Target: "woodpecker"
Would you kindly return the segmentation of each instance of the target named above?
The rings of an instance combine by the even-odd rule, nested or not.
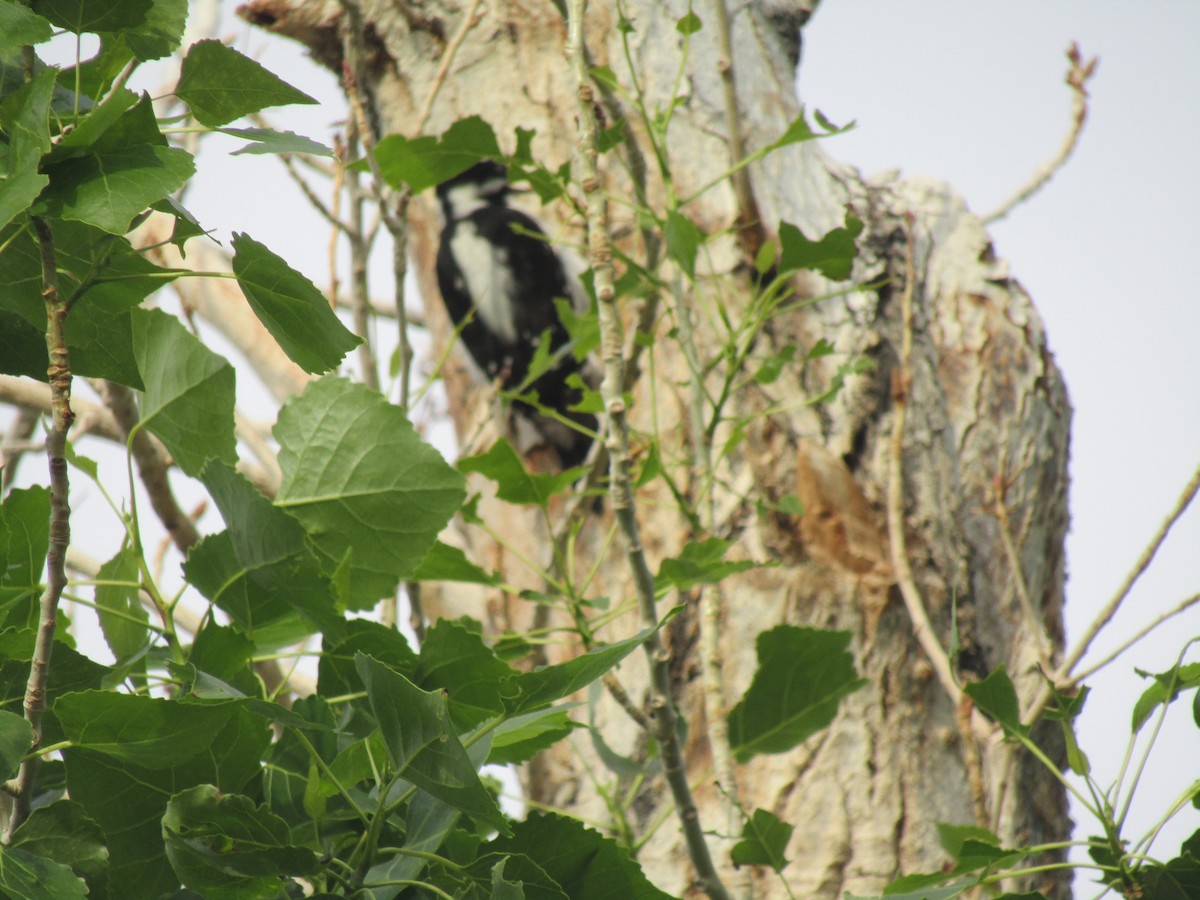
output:
[[[571,374],[583,374],[583,368],[567,347],[570,339],[556,311],[555,298],[568,299],[577,310],[586,309],[587,299],[581,286],[549,243],[543,229],[528,214],[507,205],[510,189],[504,165],[486,160],[436,187],[444,220],[436,266],[439,288],[449,315],[460,331],[466,350],[488,379],[498,379],[506,389],[520,388],[528,376],[530,364],[541,340],[548,339],[555,363],[521,392],[536,392],[540,404],[593,432],[597,427],[594,415],[569,410],[581,397],[581,390],[566,383]],[[543,443],[553,446],[565,467],[582,464],[590,446],[590,438],[518,401],[512,409],[525,421],[533,424]]]

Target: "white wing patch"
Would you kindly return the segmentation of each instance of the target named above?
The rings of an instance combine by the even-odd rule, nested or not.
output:
[[[518,342],[513,304],[514,288],[506,251],[481,238],[474,224],[469,221],[459,223],[451,240],[451,250],[461,269],[468,293],[475,301],[477,314],[488,329],[510,345]]]

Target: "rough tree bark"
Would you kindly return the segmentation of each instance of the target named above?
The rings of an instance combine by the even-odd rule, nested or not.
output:
[[[955,604],[962,646],[955,665],[961,679],[977,678],[1005,664],[1025,697],[1037,682],[1036,664],[1060,649],[1069,405],[1036,309],[991,248],[984,228],[947,185],[927,180],[867,180],[811,142],[779,151],[751,169],[768,232],[787,219],[813,237],[841,224],[847,206],[866,223],[853,292],[777,318],[760,338],[764,352],[827,340],[838,353],[788,372],[774,385],[740,392],[729,415],[751,420],[749,437],[720,466],[716,532],[736,539],[747,557],[776,564],[741,575],[725,588],[720,637],[727,710],[750,682],[756,634],[782,622],[848,629],[867,687],[847,700],[833,727],[789,754],[757,758],[739,769],[738,793],[745,808],[764,807],[796,825],[785,872],[795,896],[822,898],[877,891],[895,875],[941,866],[935,822],[987,824],[1012,844],[1063,839],[1070,830],[1063,791],[1031,760],[1018,756],[943,688],[900,594],[887,515],[897,391],[908,401],[900,462],[905,544],[912,577],[942,647],[948,647]],[[492,0],[458,50],[425,130],[438,134],[459,117],[480,113],[511,141],[514,127],[537,128],[536,152],[552,166],[571,159],[576,99],[563,54],[566,28],[554,4],[536,0]],[[468,3],[361,0],[366,60],[361,85],[380,134],[410,132]],[[805,3],[739,4],[732,33],[743,125],[751,150],[776,138],[799,111],[793,76]],[[728,163],[716,41],[708,28],[693,37],[682,106],[677,111],[669,146],[681,194],[719,174]],[[680,709],[688,719],[689,770],[707,828],[729,833],[712,771],[697,653],[699,618],[689,607],[670,632]],[[635,67],[651,107],[668,96],[679,61],[681,0],[627,0]],[[609,815],[586,770],[611,779],[582,740],[542,758],[526,772],[529,795],[598,822]],[[253,0],[243,12],[253,22],[305,42],[319,59],[341,72],[343,6],[339,0]],[[648,391],[657,391],[657,415],[667,446],[686,459],[686,365],[676,346],[664,338],[655,344],[656,385],[644,374],[635,391],[634,424],[650,428]],[[677,895],[690,895],[691,872],[674,820],[654,831],[640,857],[652,880]],[[647,549],[654,560],[677,552],[688,533],[665,491],[651,488],[639,500]],[[589,521],[580,540],[580,555],[611,554],[588,593],[620,600],[631,595],[624,567],[610,544],[610,519]],[[441,598],[446,614],[470,613],[497,627],[529,622],[529,611],[514,597],[456,592]],[[431,276],[438,221],[428,194],[411,206],[412,255],[425,297],[437,296]],[[592,60],[626,75],[614,4],[593,3],[586,39]],[[723,186],[688,207],[688,214],[711,236],[729,227],[736,215],[733,191]],[[604,701],[595,715],[610,745],[635,755],[645,742],[625,714]],[[875,363],[825,406],[788,403],[824,392],[839,363],[861,355]],[[472,555],[522,584],[519,562],[475,531],[459,538]],[[505,531],[537,559],[546,557],[540,522],[506,509]],[[735,311],[744,298],[726,286],[693,297],[702,347],[718,297]],[[649,781],[634,807],[637,829],[654,823],[670,799],[659,782]],[[481,404],[465,379],[450,378],[462,434],[472,434]],[[909,235],[913,262],[910,380],[900,379]],[[752,498],[776,499],[799,496],[804,515],[758,514]],[[635,224],[614,204],[614,230],[623,250],[640,254]],[[733,240],[711,243],[714,273],[734,272],[739,257]],[[607,161],[606,186],[615,196],[630,196],[624,169]],[[635,699],[644,691],[644,665],[623,666],[621,678]],[[548,208],[537,215],[575,238],[579,224]],[[783,895],[774,876],[757,879],[757,896]],[[1047,875],[1036,887],[1065,897],[1066,883]],[[728,845],[713,841],[714,853],[729,877]],[[811,297],[830,289],[814,277],[799,289]],[[625,303],[627,327],[639,310]]]

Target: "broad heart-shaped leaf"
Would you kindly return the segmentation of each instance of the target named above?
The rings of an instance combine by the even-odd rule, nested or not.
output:
[[[368,656],[360,654],[356,658],[356,665],[390,754],[399,774],[433,796],[505,834],[509,831],[508,822],[480,780],[475,767],[462,746],[450,718],[446,698],[441,692],[425,692],[403,676]]]
[[[52,22],[76,34],[115,31],[139,27],[144,23],[154,0],[122,0],[118,2],[99,2],[95,0],[34,0],[34,11]]]
[[[231,267],[249,303],[259,319],[291,359],[307,372],[317,374],[336,368],[349,350],[361,343],[361,339],[346,329],[334,313],[325,297],[308,278],[292,268],[262,244],[243,234],[234,233],[232,242],[235,253]]]
[[[828,631],[782,625],[759,634],[756,645],[758,668],[747,691],[728,716],[730,744],[738,761],[744,763],[757,754],[786,752],[832,722],[842,699],[866,684],[866,680],[857,678],[852,656],[847,650],[850,640],[849,632]]]
[[[412,428],[402,411],[368,388],[328,376],[309,385],[302,395],[289,401],[280,412],[274,432],[280,446],[279,459],[284,478],[275,504],[300,521],[330,572],[349,560],[349,602],[353,608],[365,608],[395,591],[400,579],[412,573],[465,496],[463,479]]]
[[[1006,731],[1016,735],[1027,735],[1030,729],[1020,723],[1019,701],[1013,684],[1007,673],[1005,664],[1001,664],[986,677],[980,681],[967,683],[964,687],[964,691],[982,711],[1002,725]]]
[[[500,438],[484,453],[460,459],[456,464],[459,471],[466,473],[477,472],[497,483],[497,496],[509,503],[536,506],[544,510],[554,495],[570,488],[578,478],[580,469],[573,469],[560,473],[547,475],[530,473],[507,439]]]
[[[801,269],[814,270],[833,280],[844,280],[850,277],[854,260],[857,254],[856,240],[863,230],[863,222],[847,211],[844,227],[833,229],[817,241],[809,241],[796,226],[786,222],[780,222],[779,233],[782,250],[779,259],[779,274],[783,275]]]
[[[219,608],[226,612],[246,634],[253,636],[257,629],[298,612],[317,629],[333,625],[337,616],[334,590],[328,578],[321,573],[320,563],[307,544],[306,535],[298,522],[271,504],[255,487],[228,465],[214,460],[206,466],[201,477],[228,527],[224,533],[207,537],[192,550],[184,567],[185,577]]]
[[[258,806],[245,795],[222,795],[214,785],[199,785],[178,793],[169,800],[162,821],[167,856],[184,885],[207,896],[270,900],[280,895],[280,877],[314,875],[319,868],[316,856],[311,850],[293,845],[288,825],[265,806]]]
[[[17,601],[35,596],[41,592],[41,579],[49,544],[49,490],[43,487],[12,489],[0,505],[0,622],[3,622],[6,608]]]
[[[9,710],[21,708],[37,635],[33,626],[21,628],[7,627],[0,630],[0,706]],[[46,702],[51,705],[58,696],[68,692],[97,688],[110,669],[87,658],[60,640],[56,640],[53,647]]]
[[[234,465],[236,461],[236,441],[234,435],[234,370],[226,360],[209,350],[175,318],[159,310],[136,310],[133,320],[135,354],[145,386],[141,423],[161,439],[185,474],[199,476],[208,461],[214,459]]]
[[[518,675],[509,682],[505,704],[509,715],[516,715],[546,706],[583,688],[603,675],[649,638],[655,629],[647,628],[626,640],[600,647],[565,662]]]
[[[183,61],[176,95],[186,103],[197,121],[211,127],[224,125],[246,115],[269,107],[292,104],[316,104],[316,100],[288,84],[249,58],[216,40],[202,40],[192,45]]]
[[[87,897],[88,890],[83,880],[77,877],[68,867],[17,848],[12,848],[0,845],[0,895],[28,900],[68,900]]]
[[[53,33],[51,23],[17,2],[1,2],[0,7],[0,53],[26,45],[34,45],[49,40]]]
[[[727,576],[755,567],[760,564],[747,560],[726,562],[723,557],[734,542],[718,538],[710,538],[705,540],[689,542],[683,549],[679,557],[663,560],[655,580],[656,594],[660,595],[673,587],[679,590],[684,590],[697,584],[716,582]]]
[[[391,186],[398,189],[406,185],[415,192],[419,192],[449,179],[459,174],[481,159],[498,158],[501,154],[495,134],[491,126],[478,116],[471,116],[454,122],[440,137],[423,136],[410,139],[398,134],[388,135],[377,144],[375,155],[384,180]]]
[[[32,726],[21,716],[5,710],[0,710],[0,780],[6,780],[16,775],[24,755],[28,753],[33,743],[33,735]]]
[[[152,204],[177,190],[196,171],[192,155],[179,148],[143,144],[136,146],[81,156],[47,167],[50,183],[38,203],[39,210],[48,216],[86,222],[114,234],[125,234],[133,218]]]
[[[731,854],[735,867],[743,865],[768,866],[778,873],[788,864],[785,853],[789,841],[794,830],[794,826],[781,820],[769,811],[760,808],[755,810],[752,816],[743,826],[742,838],[732,849]]]
[[[156,900],[165,894],[172,894],[179,886],[179,879],[172,870],[165,854],[161,822],[168,800],[179,791],[200,784],[214,784],[225,793],[238,793],[262,771],[262,762],[271,742],[271,732],[263,719],[240,707],[222,729],[204,740],[208,748],[185,763],[168,768],[145,768],[114,757],[80,748],[64,750],[68,792],[103,829],[108,838],[109,862],[109,896],[126,900]]]
[[[482,639],[480,624],[466,618],[454,621],[441,618],[430,628],[421,646],[418,667],[414,682],[425,690],[443,690],[448,698],[450,715],[458,731],[467,731],[488,719],[503,713],[504,706],[501,694],[503,682],[519,673],[498,658]]]
[[[92,896],[103,896],[102,889],[108,866],[108,853],[103,832],[95,821],[89,818],[81,805],[71,800],[60,800],[46,806],[35,808],[15,833],[11,847],[46,858],[70,868],[88,882]]]
[[[560,886],[565,894],[573,900],[670,900],[670,896],[652,885],[627,851],[613,840],[585,826],[578,820],[551,813],[532,812],[524,821],[513,825],[511,837],[498,837],[485,846],[490,851],[526,856],[535,863]],[[516,874],[511,869],[509,878]]]
[[[318,670],[319,693],[323,696],[335,696],[361,692],[364,688],[355,663],[358,654],[367,655],[411,679],[415,676],[418,664],[418,657],[402,633],[394,628],[387,627],[367,619],[353,619],[346,622],[344,631],[338,635],[322,634],[322,644]]]
[[[203,704],[100,691],[66,693],[55,701],[53,709],[67,737],[76,746],[109,756],[120,761],[152,769],[164,769],[183,764],[207,750],[216,735],[236,713],[239,707],[237,703]]]

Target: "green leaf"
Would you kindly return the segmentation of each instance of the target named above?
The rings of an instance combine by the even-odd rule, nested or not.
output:
[[[728,716],[731,746],[738,761],[744,763],[759,754],[785,752],[832,723],[842,699],[865,685],[867,681],[857,677],[852,656],[847,650],[851,635],[847,632],[829,631],[782,625],[759,634],[756,645],[758,666],[749,689]]]
[[[681,34],[690,36],[700,31],[703,26],[701,20],[690,10],[685,15],[676,21],[676,30]]]
[[[181,765],[164,768],[146,768],[109,755],[76,747],[64,751],[69,793],[103,829],[108,838],[110,897],[126,900],[158,900],[164,894],[174,892],[180,884],[166,857],[161,820],[169,799],[178,792],[198,784],[213,784],[226,793],[239,793],[262,772],[262,761],[271,743],[271,731],[260,717],[229,703],[236,710],[222,729],[203,738],[207,749]],[[190,705],[195,711],[206,708],[199,705]]]
[[[119,664],[146,648],[149,633],[147,612],[141,603],[137,585],[140,580],[138,554],[126,543],[113,557],[102,565],[97,575],[98,583],[95,588],[96,610],[105,640]]]
[[[317,104],[315,99],[291,86],[249,58],[216,40],[202,40],[192,45],[183,61],[176,95],[186,103],[197,121],[211,127],[222,126],[243,116],[270,107],[292,104]]]
[[[85,315],[80,309],[92,306],[98,314],[111,316],[138,306],[144,298],[169,282],[179,271],[160,268],[135,251],[127,239],[88,225],[69,221],[53,221],[51,225],[59,274],[59,290],[72,307],[67,318],[67,336],[72,358],[72,369],[79,375],[76,351],[85,346],[95,336],[77,331],[75,320]],[[35,238],[27,231],[11,240],[0,257],[0,307],[21,315],[34,326],[44,332],[46,323],[42,286],[40,253]]]
[[[501,685],[518,672],[499,659],[483,641],[479,622],[463,618],[458,620],[439,619],[428,631],[421,647],[417,671],[412,681],[425,690],[442,690],[448,697],[450,714],[456,728],[462,732],[468,731],[488,719],[503,713],[504,705],[501,696]]]
[[[208,749],[216,735],[237,711],[237,703],[203,704],[100,691],[66,693],[56,700],[53,709],[68,739],[76,746],[109,756],[121,761],[153,769],[163,769],[182,764]]]
[[[68,867],[20,849],[0,845],[0,893],[23,900],[68,900],[87,897],[87,886]]]
[[[316,374],[336,368],[342,361],[346,353],[362,342],[342,324],[319,289],[306,277],[286,264],[282,259],[260,243],[245,235],[234,232],[232,244],[235,252],[232,267],[248,301],[259,319],[291,359],[305,371]]]
[[[418,658],[405,637],[398,630],[364,619],[346,621],[344,632],[337,636],[322,634],[322,650],[318,666],[320,693],[325,696],[335,696],[361,692],[363,685],[356,668],[355,659],[359,653],[369,656],[411,679],[416,675]]]
[[[30,171],[16,174],[0,181],[0,228],[4,227],[16,217],[27,210],[49,182],[49,177],[39,173]]]
[[[134,351],[145,387],[140,425],[148,428],[160,438],[182,471],[198,477],[209,460],[219,460],[234,466],[237,460],[234,430],[234,370],[226,360],[209,350],[174,317],[159,310],[137,310],[133,318]]]
[[[762,385],[772,384],[778,379],[785,367],[791,364],[795,357],[798,348],[793,344],[787,344],[778,351],[767,356],[753,374],[755,382]]]
[[[689,278],[694,280],[698,250],[704,238],[698,227],[689,219],[677,210],[672,209],[668,213],[663,232],[669,255]]]
[[[313,139],[287,131],[281,131],[265,128],[232,128],[227,127],[215,129],[224,134],[249,140],[251,143],[231,153],[231,155],[282,154],[302,153],[330,157],[335,155],[331,149]]]
[[[0,310],[0,373],[9,375],[30,377],[48,383],[48,356],[45,344],[45,332],[37,329],[22,317],[6,310]]]
[[[497,837],[485,846],[496,853],[514,854],[514,862],[523,855],[535,863],[573,900],[670,900],[670,896],[657,888],[647,880],[640,867],[617,842],[585,826],[578,820],[551,813],[532,812],[524,821],[513,825],[511,837]],[[517,873],[510,871],[510,878]]]
[[[486,571],[468,560],[461,549],[436,541],[413,574],[411,580],[416,581],[445,581],[481,584],[495,587],[503,581],[497,573]]]
[[[830,279],[840,281],[850,277],[857,252],[856,240],[863,230],[863,222],[847,211],[844,227],[833,229],[817,241],[809,241],[796,226],[786,222],[780,222],[779,235],[782,249],[779,260],[779,274],[784,275],[801,269],[817,271]]]
[[[144,21],[136,27],[121,29],[119,35],[138,59],[144,61],[159,59],[172,53],[179,47],[186,23],[188,4],[187,0],[152,0],[152,4],[146,13]],[[101,35],[111,39],[118,35]]]
[[[497,483],[497,496],[508,503],[536,506],[544,510],[555,495],[570,488],[578,478],[581,470],[577,468],[554,474],[536,474],[529,472],[507,439],[500,438],[484,453],[460,459],[457,464],[458,470],[464,473],[479,473]]]
[[[564,662],[517,675],[506,689],[506,706],[510,716],[538,709],[576,692],[602,676],[648,639],[655,629],[648,628],[625,640],[593,649],[587,653]]]
[[[701,541],[690,541],[683,549],[679,558],[663,560],[655,580],[655,592],[660,596],[672,587],[682,591],[697,584],[715,583],[729,575],[755,568],[758,564],[752,561],[726,561],[722,558],[734,542],[717,538],[711,538]]]
[[[228,465],[213,462],[206,466],[201,477],[229,528],[225,532],[207,537],[191,551],[184,567],[185,577],[251,637],[260,629],[298,612],[315,628],[332,627],[337,615],[334,589],[308,545],[307,538],[298,522],[270,503],[252,484]]]
[[[350,601],[355,608],[365,608],[394,592],[400,579],[410,576],[465,496],[464,481],[412,428],[402,411],[368,388],[328,376],[309,385],[302,395],[289,401],[280,412],[274,432],[279,445],[283,482],[275,503],[300,521],[330,572],[348,558]]]
[[[369,700],[393,762],[399,774],[433,796],[505,834],[509,831],[508,822],[480,780],[475,768],[461,744],[450,718],[446,697],[440,692],[425,692],[399,673],[367,656],[360,654],[356,658],[356,666],[366,688]]]
[[[508,859],[501,859],[492,869],[491,900],[526,900],[522,881],[508,881],[504,876],[504,870]]]
[[[983,843],[996,847],[1000,847],[1000,838],[988,829],[973,825],[956,825],[939,822],[936,825],[940,844],[950,857],[958,860],[963,854],[964,845],[970,842],[974,844]]]
[[[395,189],[408,185],[416,193],[441,183],[461,173],[480,160],[499,158],[501,154],[494,131],[490,125],[478,116],[471,116],[454,122],[440,137],[422,136],[411,139],[398,134],[389,135],[380,140],[375,151],[375,158],[385,181]]]
[[[51,23],[18,2],[10,2],[6,0],[0,4],[0,52],[7,52],[25,45],[35,45],[50,39],[53,33]]]
[[[115,31],[139,27],[144,23],[152,4],[152,0],[123,0],[116,2],[101,0],[34,0],[34,11],[51,22],[76,34]]]
[[[0,710],[0,780],[6,780],[15,776],[25,755],[32,748],[34,737],[32,726],[24,717],[5,710]]]
[[[1,172],[6,175],[36,174],[39,161],[51,148],[48,117],[55,81],[54,69],[46,69],[5,98],[0,107],[0,124],[8,140],[7,146],[0,145]]]
[[[731,849],[732,857],[735,867],[745,865],[768,866],[778,873],[788,864],[785,853],[789,841],[794,830],[794,826],[781,820],[767,810],[756,809],[752,816],[743,826],[742,839]]]
[[[88,817],[80,804],[70,800],[60,800],[45,806],[35,808],[14,834],[11,847],[52,861],[66,867],[85,879],[92,895],[103,895],[108,865],[108,853],[103,832],[95,821]]]
[[[967,683],[964,687],[964,691],[983,712],[998,722],[1011,734],[1028,735],[1029,729],[1020,722],[1019,703],[1015,689],[1006,671],[1006,666],[1002,664],[981,681]]]
[[[0,622],[2,622],[7,607],[21,600],[36,597],[41,591],[41,578],[49,545],[49,523],[50,509],[49,490],[43,487],[12,489],[0,504]]]
[[[1153,674],[1137,670],[1142,677],[1153,677],[1154,683],[1146,689],[1135,704],[1132,716],[1132,732],[1136,733],[1155,710],[1160,706],[1173,702],[1182,692],[1200,687],[1200,663],[1177,665],[1161,673]]]
[[[569,718],[566,710],[560,707],[552,707],[509,717],[493,731],[493,741],[487,761],[489,764],[512,765],[523,763],[567,736],[574,730],[585,726]]]
[[[819,112],[815,114],[819,126],[823,129],[825,133],[816,133],[806,120],[804,111],[802,109],[796,118],[779,138],[765,149],[769,152],[793,144],[836,135],[852,130],[855,126],[853,122],[843,127],[835,126]]]
[[[171,194],[195,173],[192,155],[179,148],[143,144],[127,148],[87,154],[47,167],[50,183],[38,204],[45,215],[88,223],[114,234],[123,234],[128,230],[134,217],[155,202]]]
[[[199,785],[178,793],[169,800],[162,821],[167,856],[184,885],[213,899],[224,898],[272,900],[280,895],[280,877],[314,875],[320,867],[312,850],[294,845],[286,821],[244,795],[222,795],[214,785]]]
[[[10,709],[19,709],[24,696],[36,639],[35,625],[22,626],[0,629],[0,705]],[[52,705],[53,701],[63,693],[98,688],[109,669],[94,662],[60,640],[56,640],[53,647],[47,691],[47,704]],[[36,603],[31,603],[32,618],[36,623]]]

